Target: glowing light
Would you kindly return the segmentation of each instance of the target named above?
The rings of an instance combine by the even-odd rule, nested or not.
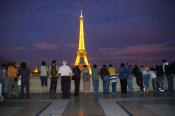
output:
[[[80,68],[81,69],[85,63],[85,66],[86,64],[89,70],[90,74],[92,74],[91,71],[92,73],[90,66],[90,65],[87,58],[87,53],[85,49],[84,34],[84,28],[83,23],[84,19],[83,18],[82,12],[81,10],[80,21],[80,26],[79,39],[79,43],[78,50],[76,58],[75,65],[78,65]],[[81,64],[80,61],[81,58],[83,58],[84,62],[84,64]]]

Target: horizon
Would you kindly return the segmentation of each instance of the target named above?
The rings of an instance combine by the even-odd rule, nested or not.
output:
[[[124,63],[128,62],[132,64],[142,64],[148,66],[153,66],[157,64],[161,64],[163,59],[166,59],[171,62],[175,62],[175,22],[174,24],[175,16],[174,12],[175,10],[175,1],[169,0],[164,1],[156,0],[142,0],[144,1],[135,0],[131,1],[127,0],[112,0],[109,2],[103,0],[95,2],[93,0],[85,1],[74,1],[68,0],[67,2],[54,0],[52,1],[44,0],[40,1],[32,0],[28,1],[22,0],[13,1],[7,0],[5,1],[1,1],[0,6],[0,11],[1,15],[0,20],[0,36],[1,40],[0,47],[0,55],[7,59],[13,60],[19,64],[19,63],[23,61],[27,62],[32,69],[36,66],[39,67],[43,60],[50,64],[53,59],[57,60],[58,65],[64,60],[68,61],[71,65],[75,63],[76,54],[78,49],[79,29],[79,23],[80,11],[83,10],[84,24],[85,45],[89,62],[91,66],[96,63],[100,68],[102,64],[112,64],[116,67],[119,67],[120,63],[124,62]]]

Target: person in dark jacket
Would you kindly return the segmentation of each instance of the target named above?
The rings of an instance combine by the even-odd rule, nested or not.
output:
[[[156,71],[157,81],[157,85],[156,83],[157,87],[157,91],[164,92],[163,87],[163,75],[164,75],[162,66],[160,65],[156,65]]]
[[[143,77],[141,72],[138,66],[136,64],[133,70],[133,73],[136,78],[136,82],[137,84],[140,88],[141,94],[143,94]]]
[[[125,94],[126,92],[127,94],[127,70],[124,63],[121,63],[119,70],[119,76],[121,88],[121,93]]]
[[[73,68],[73,75],[72,79],[74,80],[75,86],[74,92],[74,96],[79,96],[79,92],[80,82],[81,71],[77,65]]]
[[[30,73],[30,69],[28,68],[26,63],[24,62],[22,62],[20,67],[21,81],[21,97],[24,98],[24,97],[29,98],[30,96],[30,86],[29,88],[30,82],[29,84],[30,80],[29,82]],[[26,94],[25,96],[24,88],[26,88]]]
[[[109,91],[110,79],[109,73],[107,68],[106,65],[103,65],[101,69],[100,70],[100,75],[103,81],[103,93],[105,97],[106,95],[106,98],[109,94]]]
[[[173,96],[174,94],[174,81],[173,77],[174,79],[173,74],[173,64],[171,63],[167,63],[169,64],[165,65],[165,72],[167,77],[168,83],[168,94],[169,96]]]

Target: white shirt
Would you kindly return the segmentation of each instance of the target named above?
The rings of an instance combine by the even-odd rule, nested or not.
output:
[[[152,78],[156,78],[157,77],[155,72],[151,71],[150,72],[150,77]]]
[[[142,73],[144,75],[149,74],[149,72],[148,71],[144,69]]]
[[[40,70],[41,72],[40,71],[40,76],[47,76],[47,70],[48,70],[46,66],[41,66]]]
[[[60,67],[58,73],[62,74],[60,75],[63,76],[71,76],[72,72],[72,70],[68,65],[64,65]]]

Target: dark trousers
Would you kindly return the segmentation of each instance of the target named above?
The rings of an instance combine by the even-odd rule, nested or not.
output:
[[[167,74],[168,84],[168,94],[169,96],[173,96],[174,94],[174,81],[173,77],[174,79],[173,74],[169,74],[168,76]]]
[[[143,92],[143,87],[144,89],[143,84],[143,79],[142,75],[137,75],[136,78],[136,82],[139,87],[140,87],[140,91]]]
[[[123,79],[120,79],[121,89],[121,93],[127,93],[127,78]]]
[[[26,90],[26,97],[30,97],[30,93],[29,82],[21,82],[21,97],[25,97],[25,93],[24,95],[25,91],[24,93],[24,87]]]
[[[51,96],[52,95],[55,95],[56,94],[56,90],[57,86],[58,77],[51,77],[50,91]]]
[[[75,77],[74,81],[75,87],[74,95],[78,96],[79,94],[80,81],[80,77]]]
[[[65,98],[69,98],[70,96],[70,77],[68,76],[62,76],[61,79],[61,83],[62,97]]]

